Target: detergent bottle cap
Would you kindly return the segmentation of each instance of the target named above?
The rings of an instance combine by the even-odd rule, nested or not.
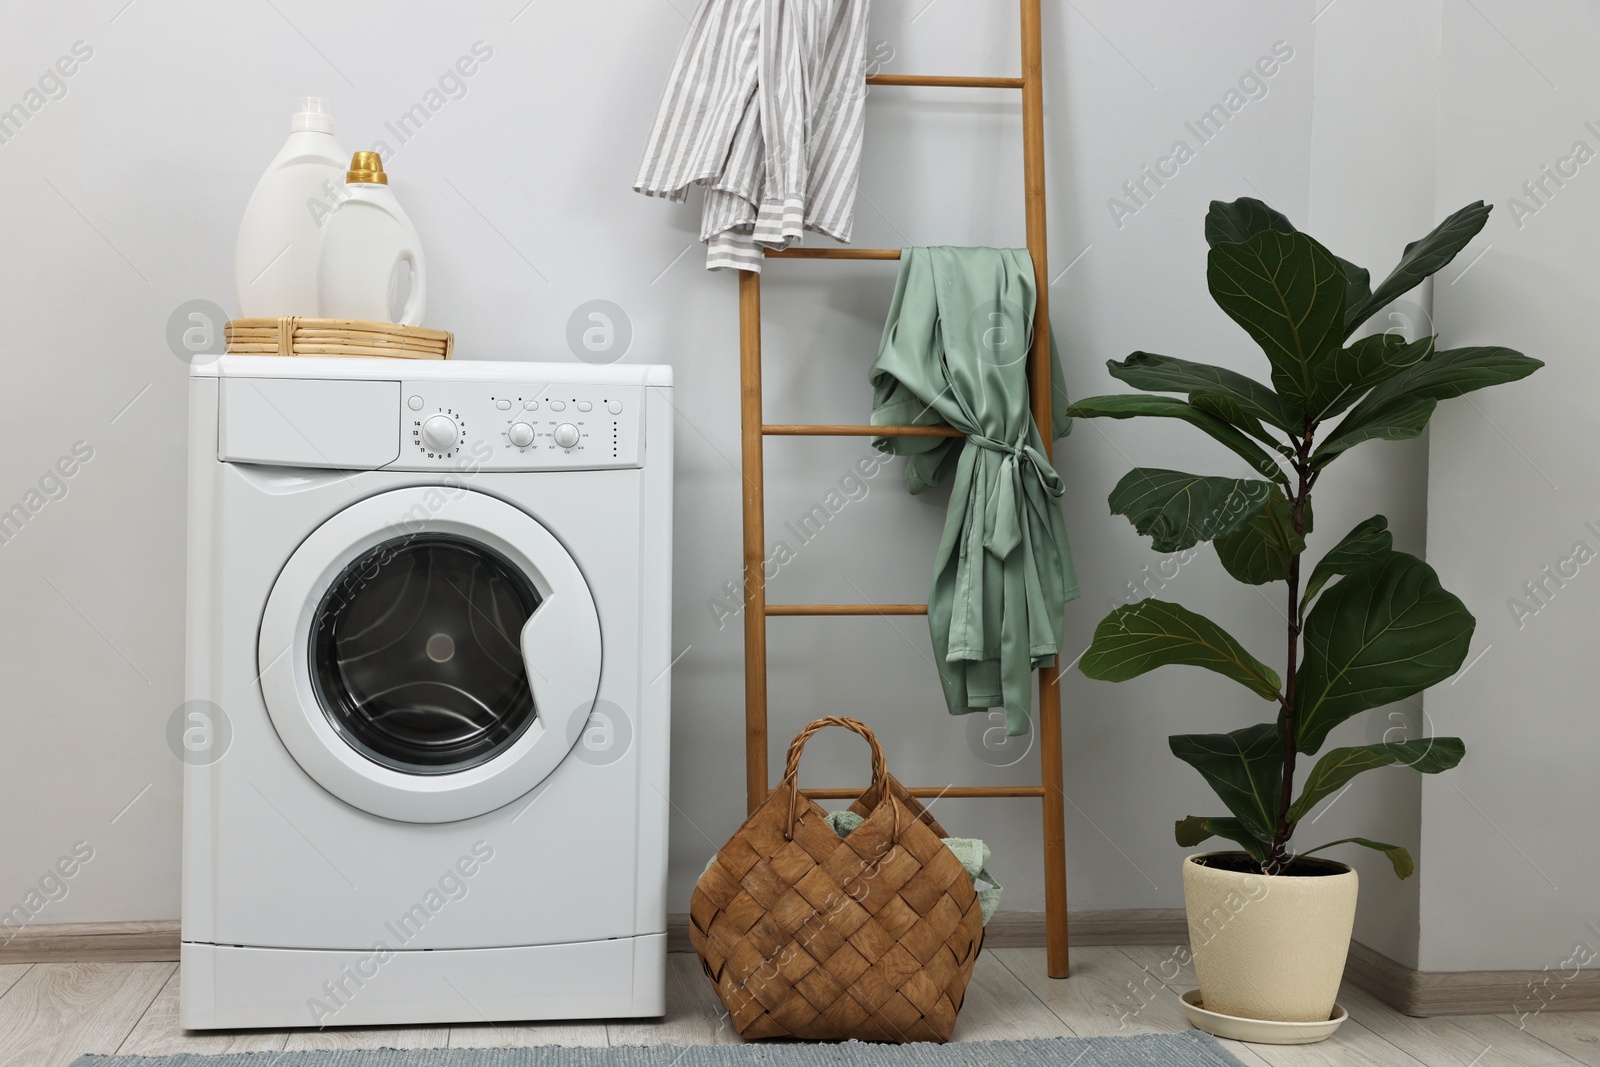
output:
[[[353,153],[349,171],[346,176],[346,183],[387,184],[388,180],[383,169],[379,153],[367,151]]]
[[[327,111],[321,97],[302,97],[299,101],[298,108],[291,121],[291,132],[307,132],[334,133],[333,117]]]

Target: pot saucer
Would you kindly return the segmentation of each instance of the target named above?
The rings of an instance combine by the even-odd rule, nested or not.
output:
[[[1214,1012],[1203,1007],[1198,988],[1181,993],[1182,1008],[1194,1027],[1217,1037],[1253,1043],[1282,1044],[1302,1044],[1318,1042],[1332,1035],[1349,1016],[1344,1007],[1336,1004],[1329,1020],[1313,1022],[1292,1022],[1249,1019]]]

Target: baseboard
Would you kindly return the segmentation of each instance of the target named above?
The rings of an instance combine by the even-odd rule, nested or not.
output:
[[[1542,1012],[1600,1011],[1600,972],[1585,970],[1570,978],[1550,970],[1530,971],[1422,972],[1411,969],[1360,943],[1353,941],[1345,970],[1346,980],[1407,1015],[1424,1016],[1484,1014],[1530,1015]],[[1183,909],[1134,909],[1069,912],[1071,946],[1154,944],[1172,946],[1188,943],[1187,925]],[[1046,943],[1043,912],[1001,912],[994,917],[985,932],[985,947],[1041,947]],[[669,915],[669,951],[691,951],[687,934],[687,915]]]
[[[22,963],[93,962],[174,962],[179,959],[180,923],[173,920],[35,925],[13,931],[8,926],[0,930],[0,936],[11,935],[0,946],[0,964]]]
[[[1419,972],[1356,941],[1351,947],[1345,973],[1347,980],[1405,1014],[1416,1016],[1491,1014],[1525,1016],[1548,1012],[1600,1011],[1600,971],[1581,969],[1571,977],[1557,970],[1441,972]],[[87,962],[173,962],[179,959],[180,926],[176,920],[38,925],[21,928],[0,946],[0,964]],[[1136,945],[1178,945],[1188,942],[1183,909],[1131,909],[1069,912],[1069,928],[1072,946]],[[1046,943],[1043,912],[1000,912],[984,931],[986,948],[1041,947]],[[671,915],[668,922],[668,951],[691,951],[687,915]]]
[[[1344,973],[1347,980],[1409,1016],[1500,1014],[1520,1017],[1548,1012],[1600,1011],[1600,973],[1579,968],[1575,973],[1551,969],[1503,971],[1432,972],[1415,971],[1358,942],[1353,942]]]

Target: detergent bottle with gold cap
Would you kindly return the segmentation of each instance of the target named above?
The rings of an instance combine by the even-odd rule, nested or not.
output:
[[[417,232],[390,189],[378,152],[355,152],[345,182],[345,195],[324,224],[317,270],[318,316],[325,318],[394,322],[410,326],[421,325],[425,301],[425,262]],[[396,308],[402,284],[408,289],[403,307]]]

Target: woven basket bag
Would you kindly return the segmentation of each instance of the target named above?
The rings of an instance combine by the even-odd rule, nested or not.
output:
[[[784,1038],[897,1042],[949,1040],[983,939],[982,916],[971,879],[942,840],[948,834],[887,771],[883,751],[870,729],[855,719],[828,717],[811,722],[790,744],[783,781],[722,848],[698,882],[691,899],[691,941],[735,1028],[745,1039]],[[872,783],[849,808],[866,820],[843,839],[824,821],[827,812],[799,792],[797,768],[806,740],[828,726],[841,726],[865,737],[872,749]]]

